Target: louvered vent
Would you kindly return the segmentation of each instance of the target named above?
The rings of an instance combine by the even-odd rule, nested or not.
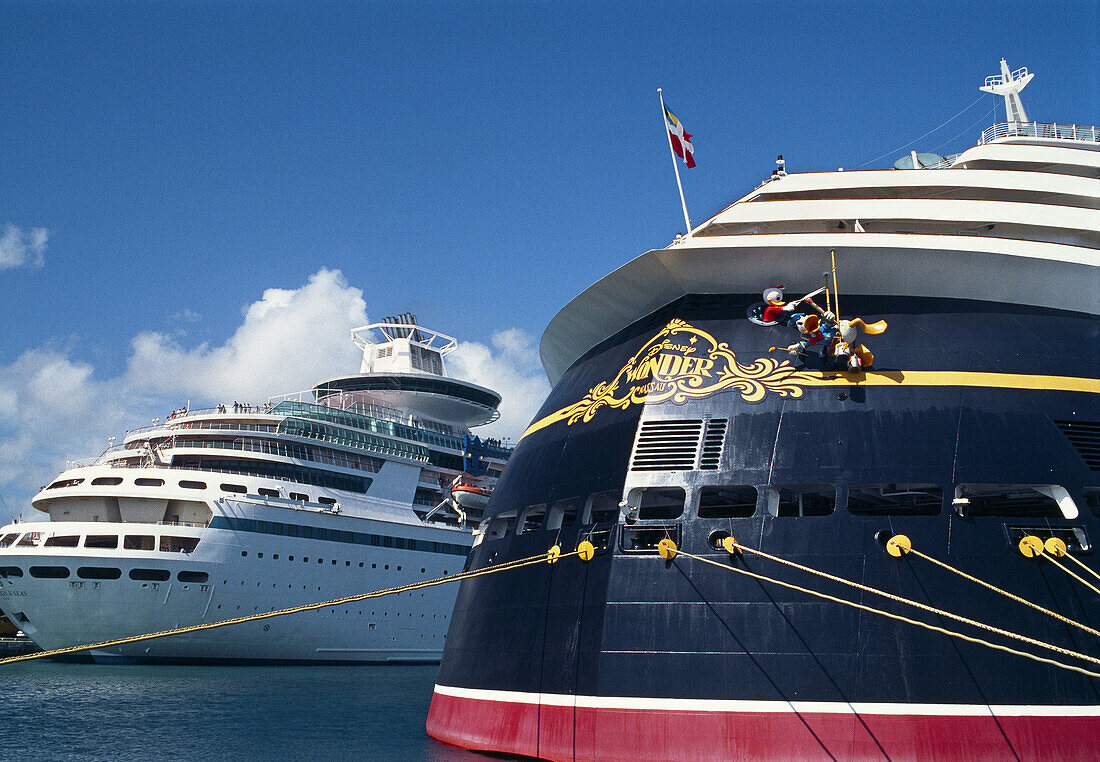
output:
[[[642,422],[636,440],[631,470],[638,471],[717,469],[724,443],[727,420],[678,419],[674,420],[654,420]]]
[[[1094,471],[1100,471],[1100,422],[1055,420],[1055,423],[1081,456],[1089,468]]]
[[[719,465],[727,427],[727,419],[711,419],[706,421],[705,430],[699,460],[699,470],[717,470]]]

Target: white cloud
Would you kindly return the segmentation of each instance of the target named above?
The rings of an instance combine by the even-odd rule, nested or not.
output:
[[[9,223],[4,226],[2,235],[0,235],[0,271],[21,266],[40,267],[44,265],[44,255],[49,233],[45,228],[31,228],[25,232],[19,227]]]
[[[12,511],[38,515],[29,506],[30,497],[64,468],[67,460],[95,457],[107,447],[109,436],[122,437],[126,428],[142,426],[191,400],[192,408],[235,400],[259,404],[271,395],[306,389],[329,376],[358,371],[360,354],[350,340],[349,329],[367,323],[366,309],[361,290],[348,285],[339,271],[321,269],[298,289],[269,289],[245,309],[242,322],[224,344],[187,346],[185,333],[142,332],[133,338],[125,371],[108,379],[98,377],[93,366],[61,350],[50,348],[27,349],[9,365],[0,365],[0,490]],[[479,434],[513,439],[521,433],[549,390],[532,336],[515,329],[494,333],[488,345],[465,341],[447,359],[449,373],[504,393],[500,421],[478,430]]]
[[[203,344],[189,349],[182,346],[177,338],[162,333],[144,332],[133,338],[127,373],[128,383],[137,388],[205,399],[238,400],[251,403],[262,402],[272,395],[310,388],[324,377],[357,370],[360,354],[350,340],[349,329],[367,322],[365,304],[360,290],[347,285],[340,271],[322,269],[310,277],[308,283],[299,289],[265,289],[261,299],[247,308],[242,326],[221,346],[213,347]]]
[[[475,342],[462,342],[447,358],[448,372],[456,377],[471,381],[499,392],[503,397],[498,421],[477,430],[477,434],[517,440],[548,394],[550,387],[539,360],[536,341],[531,335],[520,329],[508,329],[493,334],[490,340],[491,346]]]

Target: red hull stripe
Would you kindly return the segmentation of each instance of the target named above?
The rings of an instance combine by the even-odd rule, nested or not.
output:
[[[668,759],[715,760],[865,759],[916,760],[1080,760],[1100,758],[1100,706],[993,706],[969,705],[847,704],[839,702],[715,701],[568,696],[460,689],[437,685],[429,712],[426,730],[436,740],[459,747],[558,760]]]

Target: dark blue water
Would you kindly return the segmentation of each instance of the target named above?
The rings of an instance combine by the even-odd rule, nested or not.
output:
[[[0,668],[0,759],[21,761],[186,759],[213,760],[409,760],[487,762],[492,758],[444,746],[427,737],[424,727],[437,666],[327,667],[230,667],[116,666],[30,662]]]

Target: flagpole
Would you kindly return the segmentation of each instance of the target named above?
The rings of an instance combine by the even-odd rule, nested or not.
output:
[[[681,200],[684,217],[687,230],[687,237],[690,237],[692,228],[686,207],[682,185],[678,170],[678,166],[676,162],[677,158],[672,144],[671,133],[668,128],[666,112],[663,101],[662,89],[658,87],[657,91],[659,95],[661,107],[662,122],[667,138],[674,167],[674,170]]]

